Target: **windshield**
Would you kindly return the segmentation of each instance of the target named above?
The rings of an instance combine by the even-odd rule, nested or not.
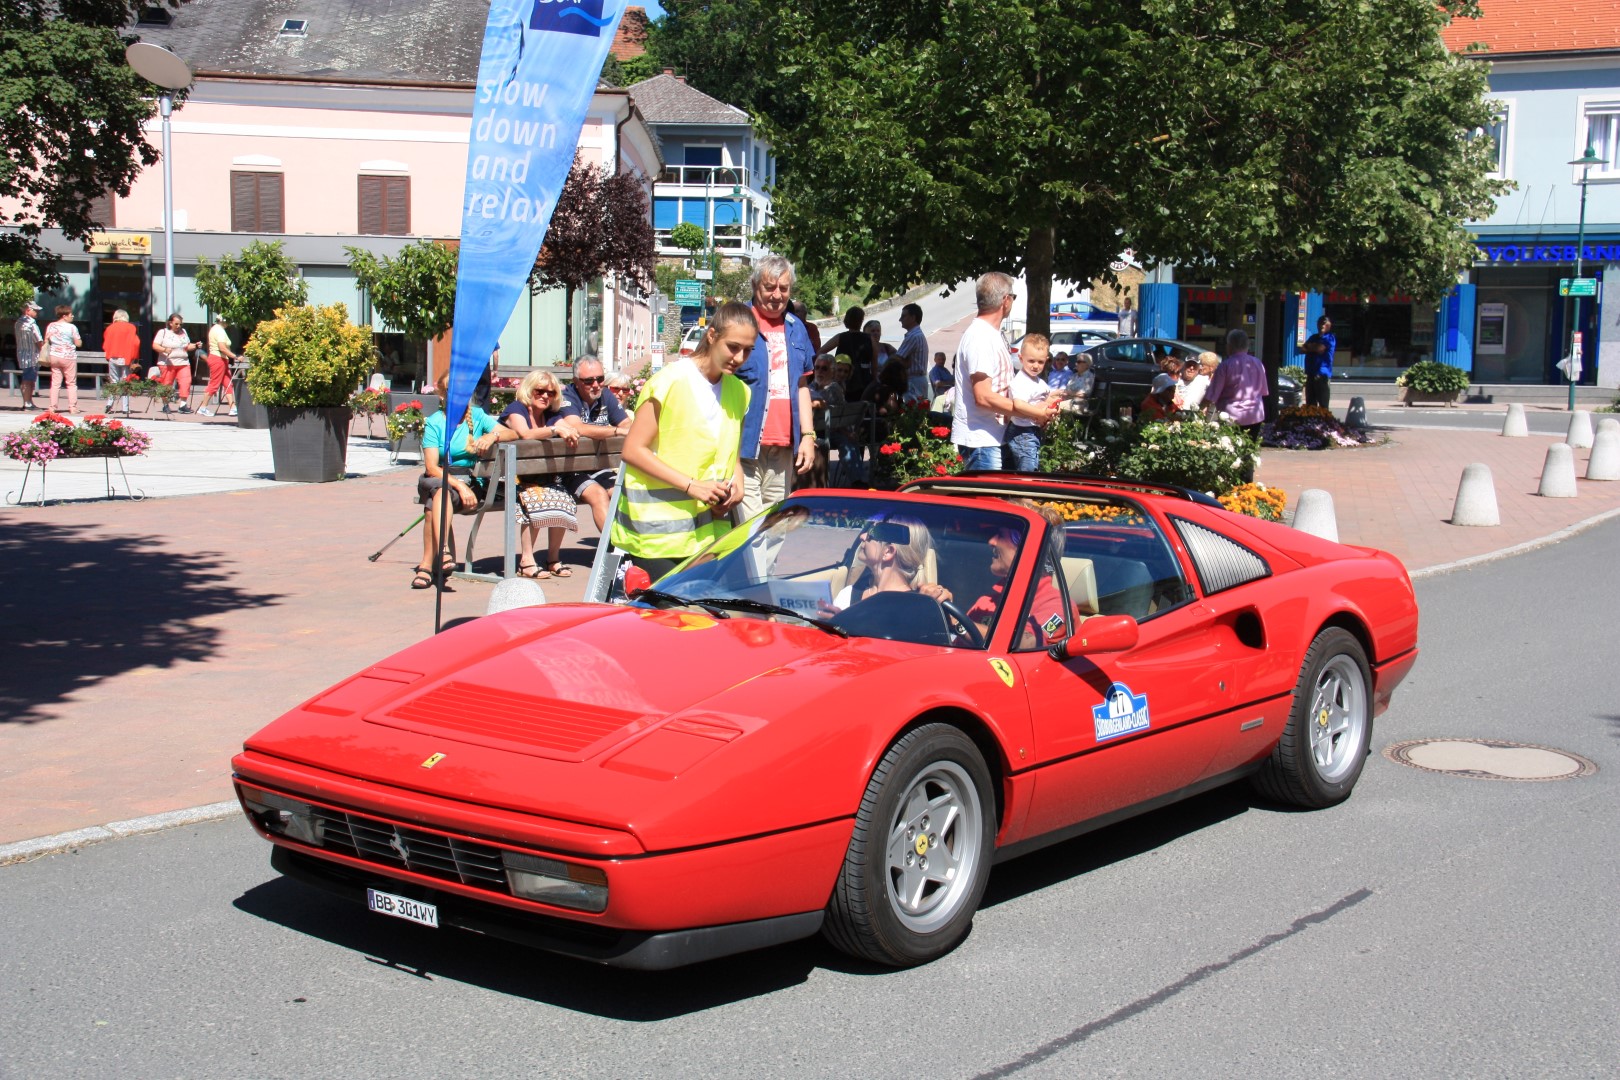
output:
[[[657,592],[670,600],[709,603],[735,615],[823,620],[848,635],[963,648],[983,648],[1001,613],[1007,585],[1029,532],[1023,519],[988,506],[938,505],[910,499],[818,496],[790,499],[724,537],[656,584]]]

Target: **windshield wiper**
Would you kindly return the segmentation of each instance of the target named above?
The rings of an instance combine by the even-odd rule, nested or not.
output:
[[[731,617],[729,613],[713,605],[713,601],[691,599],[678,596],[674,594],[649,588],[641,591],[632,598],[635,602],[646,602],[657,607],[680,606],[699,607],[714,618],[727,619]]]
[[[797,619],[824,631],[845,638],[850,637],[847,631],[827,620],[811,616],[784,606],[745,598],[729,598],[707,597],[693,603],[761,614],[774,614]]]

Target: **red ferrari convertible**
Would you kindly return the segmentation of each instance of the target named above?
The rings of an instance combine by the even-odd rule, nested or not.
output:
[[[1084,479],[977,474],[914,484],[900,492],[801,492],[728,535],[626,604],[555,604],[479,618],[374,664],[299,706],[254,735],[234,762],[236,791],[280,872],[419,925],[470,929],[593,961],[638,968],[666,968],[821,933],[840,949],[885,965],[918,965],[951,950],[965,937],[994,863],[1245,776],[1267,800],[1323,808],[1349,796],[1368,755],[1372,724],[1416,659],[1417,610],[1409,576],[1396,558],[1229,513],[1204,496],[1179,489]]]

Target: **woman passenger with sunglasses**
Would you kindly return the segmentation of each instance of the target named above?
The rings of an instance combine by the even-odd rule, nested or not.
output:
[[[926,572],[933,549],[931,534],[920,519],[907,515],[892,515],[868,523],[857,538],[855,562],[862,570],[857,579],[844,587],[832,602],[833,611],[841,611],[880,592],[917,592],[934,599],[949,602],[953,594],[936,583],[926,580]]]
[[[579,421],[572,411],[565,408],[560,383],[549,371],[535,369],[524,376],[516,391],[514,401],[501,413],[500,422],[520,439],[563,438],[570,448],[576,446],[580,436]],[[525,523],[521,526],[519,574],[531,578],[572,577],[572,572],[559,558],[565,528],[549,527],[547,544],[547,565],[543,570],[532,557],[539,540],[539,527]],[[560,478],[565,488],[578,499],[578,494],[571,485],[572,475]]]

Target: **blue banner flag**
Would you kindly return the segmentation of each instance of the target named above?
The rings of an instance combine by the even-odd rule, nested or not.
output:
[[[492,0],[485,33],[476,85],[464,197],[449,385],[446,403],[444,461],[449,464],[449,435],[463,418],[473,391],[526,284],[571,165],[586,112],[626,0]]]

